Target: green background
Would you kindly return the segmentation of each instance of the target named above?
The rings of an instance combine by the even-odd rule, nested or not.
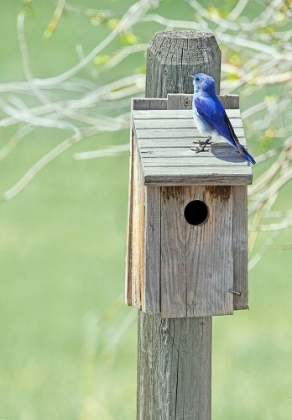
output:
[[[128,129],[115,133],[96,136],[70,149],[45,168],[21,193],[11,200],[0,204],[0,253],[1,257],[0,330],[0,418],[28,420],[41,419],[105,419],[135,419],[137,326],[135,309],[125,307],[123,302],[126,241],[128,172],[128,155],[83,161],[73,160],[73,152],[90,150],[128,142]],[[214,317],[213,348],[213,419],[291,420],[292,404],[292,366],[291,293],[292,249],[282,249],[281,244],[291,244],[291,231],[285,230],[250,274],[250,310],[237,313],[232,317]],[[65,71],[77,63],[76,44],[81,42],[85,54],[89,53],[110,30],[104,26],[93,26],[87,16],[65,13],[50,41],[43,41],[42,36],[53,14],[54,5],[43,0],[34,0],[34,17],[26,19],[26,33],[33,74],[37,77],[49,77]],[[11,187],[34,162],[64,138],[57,130],[39,128],[25,138],[9,156],[0,163],[0,187],[2,192]],[[16,29],[16,18],[22,2],[1,0],[0,83],[24,80]],[[104,73],[97,83],[104,83],[138,72],[145,64],[145,57],[141,54],[126,60],[118,69]],[[188,19],[191,11],[185,2],[168,1],[163,3],[158,11],[171,18]],[[132,1],[99,2],[98,7],[125,10]],[[290,205],[291,186],[286,188],[275,209],[288,209]],[[143,31],[143,40],[148,43],[160,26],[149,24]],[[0,147],[5,146],[15,128],[2,128],[0,132]],[[76,1],[77,5],[97,7],[96,1]],[[109,53],[120,47],[118,40],[108,49]],[[250,147],[255,154],[259,151],[255,140]],[[78,76],[90,78],[90,73],[85,70]],[[6,101],[10,98],[8,94],[1,94]]]

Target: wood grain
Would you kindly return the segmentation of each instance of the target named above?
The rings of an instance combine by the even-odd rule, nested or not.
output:
[[[137,140],[133,131],[130,140],[130,164],[129,187],[128,212],[127,248],[126,267],[126,304],[135,306],[151,313],[160,313],[160,191],[158,187],[153,187],[145,188],[141,162],[138,151]],[[132,112],[135,110],[148,110],[155,109],[159,110],[166,109],[166,99],[134,99],[132,102]]]
[[[145,238],[144,234],[145,224],[145,201],[144,186],[142,170],[136,141],[134,139],[133,144],[133,185],[132,189],[133,197],[132,225],[131,254],[132,259],[131,263],[132,267],[131,272],[132,275],[131,280],[132,304],[138,308],[142,309],[142,303],[144,300],[144,272]]]
[[[138,366],[139,370],[138,381],[138,407],[137,420],[211,420],[211,358],[212,336],[212,317],[198,318],[168,319],[162,319],[157,315],[146,314],[140,311],[138,337],[139,341],[138,356]]]
[[[196,186],[198,187],[162,187],[161,214],[161,250],[162,254],[161,269],[161,315],[167,317],[208,316],[229,314],[233,313],[233,296],[229,291],[233,286],[232,220],[232,202],[231,187],[224,186],[208,187]],[[185,220],[184,211],[186,205],[194,200],[201,200],[207,205],[209,214],[207,220],[203,225],[195,226],[191,225]]]
[[[240,292],[242,295],[233,295],[234,310],[248,309],[248,240],[247,235],[248,231],[247,220],[248,213],[247,208],[247,188],[244,186],[236,186],[232,187],[233,193],[233,213],[232,217],[233,223],[233,230],[232,234],[233,240],[234,266],[234,273],[233,290]]]
[[[208,74],[214,78],[216,85],[216,90],[219,94],[220,86],[221,62],[221,54],[215,38],[213,34],[204,32],[188,31],[162,31],[156,33],[148,48],[147,53],[146,86],[146,91],[145,96],[152,98],[156,97],[163,98],[167,97],[167,93],[193,93],[193,88],[192,79],[188,76],[201,72]]]
[[[133,111],[133,124],[141,157],[145,184],[160,185],[191,185],[195,184],[202,185],[246,185],[252,183],[252,173],[250,164],[224,139],[219,138],[202,153],[196,153],[195,148],[203,138],[198,132],[194,123],[191,110],[168,110],[154,111]],[[246,145],[242,123],[239,109],[230,109],[226,110],[236,133],[242,144]],[[223,96],[222,101],[226,105],[235,107],[238,103],[238,96]],[[179,95],[167,95],[173,99],[176,107],[182,102]],[[187,96],[182,94],[182,98]]]

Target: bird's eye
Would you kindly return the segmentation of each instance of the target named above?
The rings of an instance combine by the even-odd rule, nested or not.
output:
[[[200,81],[200,78],[198,77],[195,78],[196,81]]]

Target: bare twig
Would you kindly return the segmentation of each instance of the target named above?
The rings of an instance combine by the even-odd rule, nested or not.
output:
[[[249,262],[248,266],[249,270],[253,269],[256,265],[262,258],[267,251],[274,243],[276,239],[280,236],[281,232],[280,230],[275,230],[271,235],[265,242],[263,246],[260,248],[259,252],[255,254],[251,260]]]
[[[104,149],[92,151],[77,153],[74,154],[74,158],[77,160],[85,160],[89,159],[98,158],[109,156],[115,156],[125,152],[129,152],[129,144],[124,144],[122,145],[111,146],[109,147]]]

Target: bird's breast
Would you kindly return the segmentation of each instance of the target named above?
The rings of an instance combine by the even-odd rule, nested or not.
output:
[[[193,110],[193,117],[197,128],[200,133],[200,134],[205,135],[210,133],[210,128],[209,124],[205,121],[203,117],[200,116],[195,108]]]

